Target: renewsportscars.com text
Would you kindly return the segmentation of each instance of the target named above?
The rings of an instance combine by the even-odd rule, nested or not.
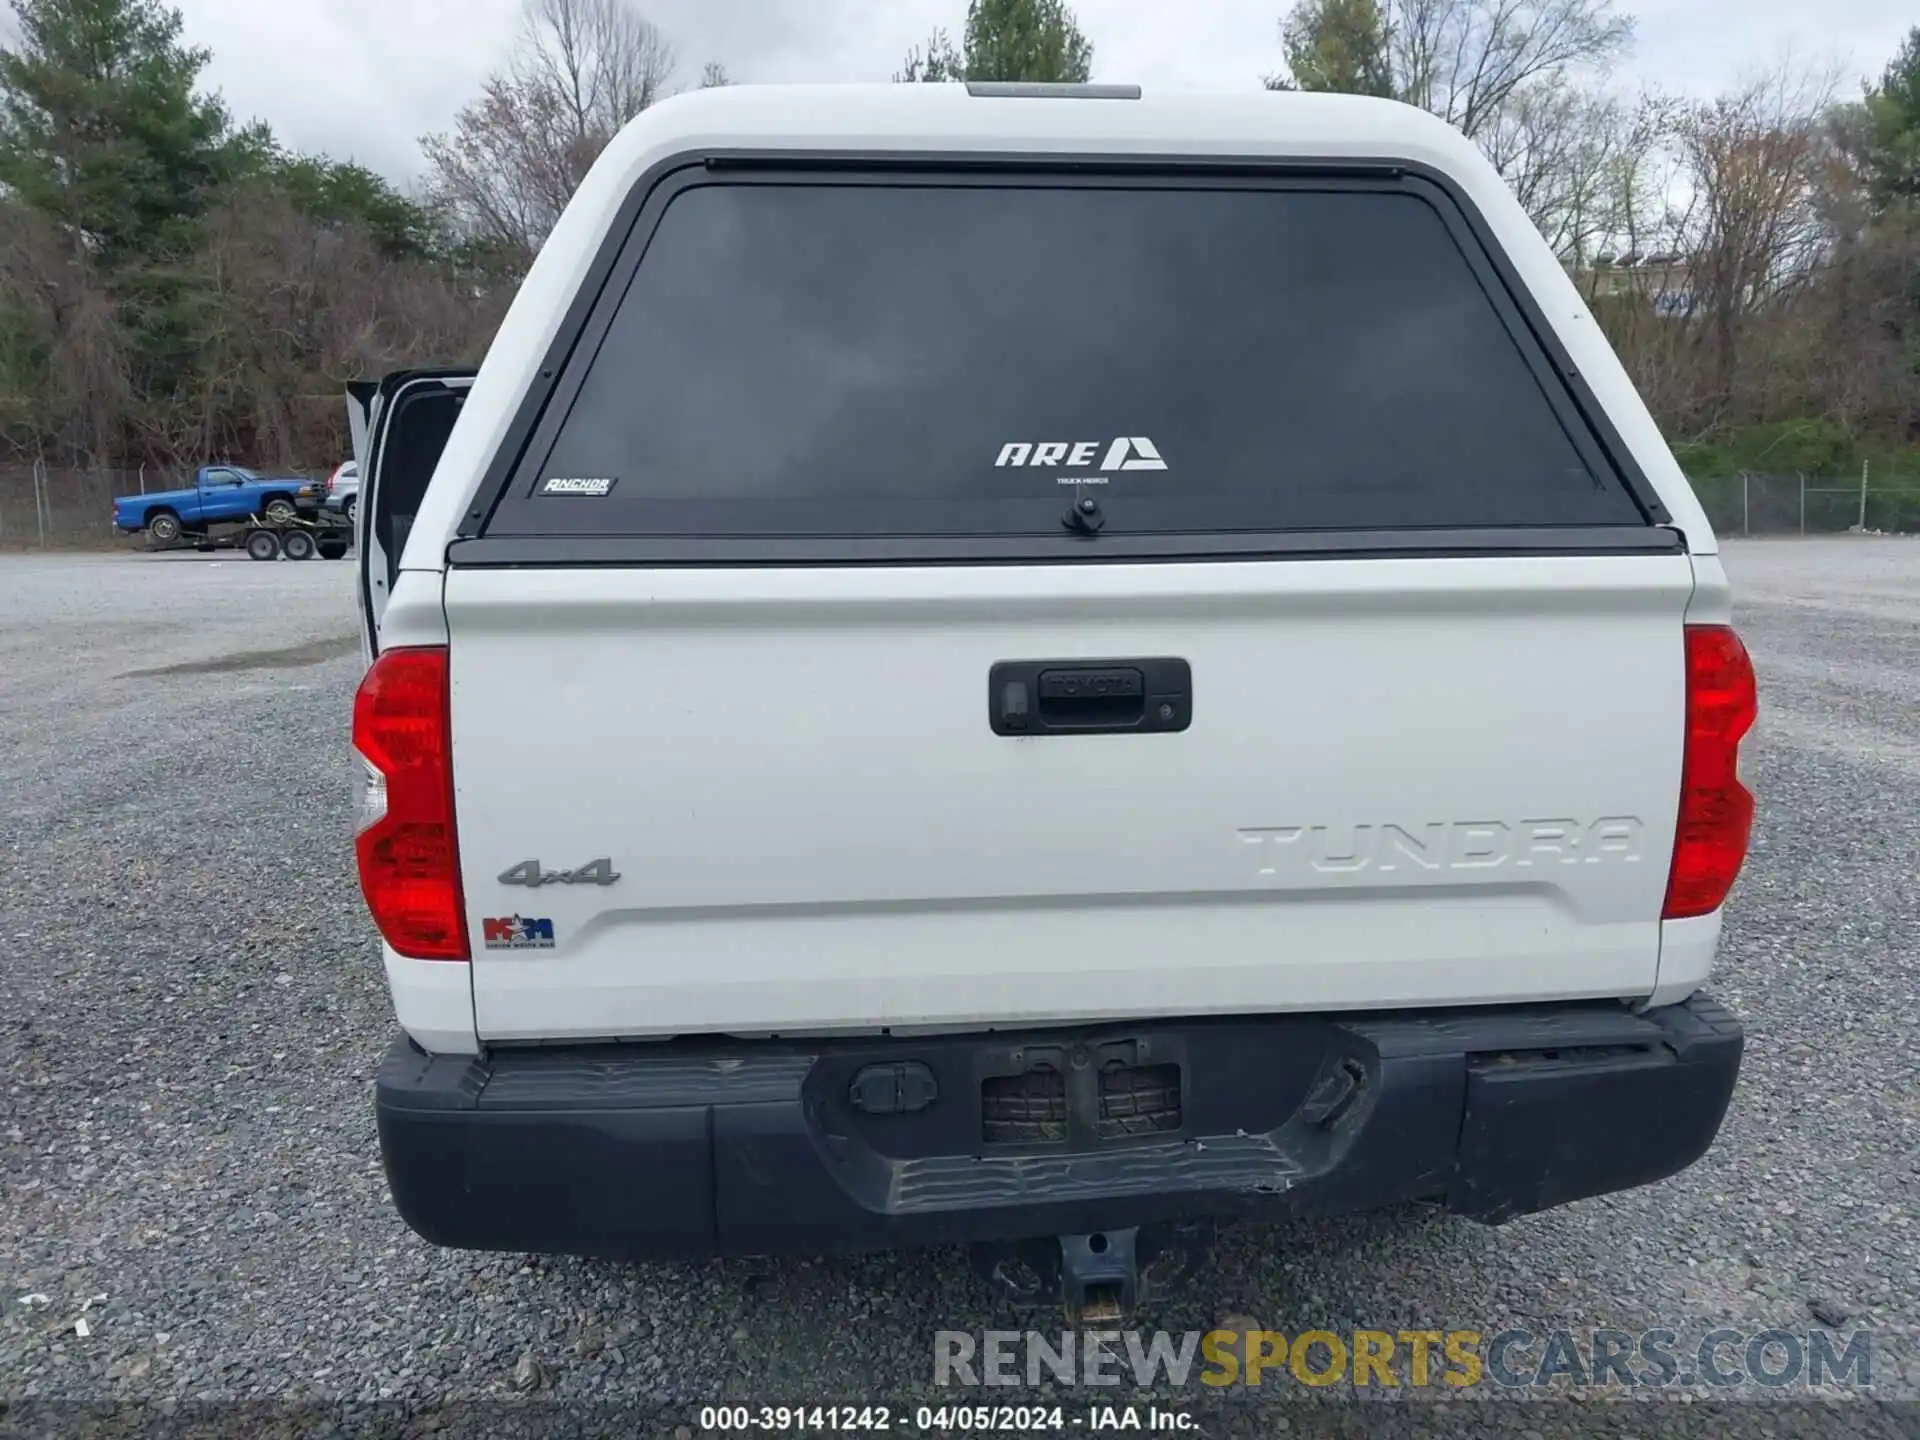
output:
[[[1276,1331],[1068,1331],[1048,1336],[1034,1331],[936,1332],[933,1380],[943,1386],[1127,1385],[1222,1386],[1304,1385],[1386,1389],[1425,1387],[1535,1389],[1607,1386],[1629,1389],[1706,1386],[1718,1389],[1868,1390],[1872,1384],[1871,1332],[1714,1329],[1690,1338],[1671,1330],[1460,1330],[1308,1330],[1291,1335]]]

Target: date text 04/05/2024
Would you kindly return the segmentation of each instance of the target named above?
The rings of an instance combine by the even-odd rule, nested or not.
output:
[[[937,1433],[991,1431],[1055,1434],[1071,1431],[1185,1431],[1197,1428],[1197,1422],[1184,1412],[1148,1406],[1100,1405],[1081,1407],[1011,1405],[947,1405],[892,1408],[888,1406],[764,1406],[720,1405],[702,1407],[698,1416],[700,1430],[711,1432],[911,1431]]]

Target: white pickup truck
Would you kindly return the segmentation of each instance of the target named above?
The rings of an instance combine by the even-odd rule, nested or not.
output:
[[[1334,96],[1144,97],[1132,88],[971,85],[714,89],[661,103],[629,125],[595,166],[536,262],[479,371],[408,372],[354,390],[368,662],[353,721],[368,780],[357,858],[401,1029],[377,1081],[378,1132],[396,1206],[418,1233],[444,1245],[634,1258],[972,1241],[1088,1316],[1136,1301],[1148,1261],[1217,1216],[1347,1211],[1424,1197],[1490,1222],[1672,1175],[1706,1151],[1727,1107],[1743,1045],[1738,1022],[1702,994],[1753,814],[1736,755],[1756,702],[1713,533],[1649,415],[1557,260],[1473,145],[1413,108]]]

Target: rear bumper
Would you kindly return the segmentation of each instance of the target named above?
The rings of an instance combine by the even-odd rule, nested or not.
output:
[[[1670,1176],[1704,1154],[1723,1119],[1740,1062],[1742,1030],[1724,1008],[1701,996],[1636,1017],[1616,1007],[1568,1006],[1350,1017],[1272,1017],[1049,1032],[813,1043],[722,1042],[507,1051],[488,1058],[429,1056],[401,1037],[380,1066],[376,1105],[383,1159],[397,1208],[417,1233],[442,1246],[629,1258],[865,1248],[1087,1233],[1210,1216],[1336,1214],[1426,1197],[1489,1223]],[[1102,1057],[1177,1074],[1178,1112],[1157,1111],[1151,1138],[1097,1138],[1128,1125],[1122,1084],[1103,1100]],[[1069,1138],[986,1144],[982,1126],[1024,1114]],[[905,1093],[921,1106],[874,1114],[871,1097]],[[1063,1066],[1062,1082],[1026,1088],[1046,1058]]]

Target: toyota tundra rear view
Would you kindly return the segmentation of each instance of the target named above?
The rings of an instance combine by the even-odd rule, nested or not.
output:
[[[1023,1255],[1077,1315],[1136,1302],[1148,1259],[1199,1225],[1238,1215],[1341,1212],[1424,1198],[1490,1222],[1670,1176],[1706,1151],[1725,1111],[1741,1057],[1739,1024],[1702,992],[1753,814],[1737,761],[1756,703],[1713,533],[1631,385],[1546,245],[1471,143],[1410,107],[1343,96],[1146,97],[1118,88],[952,86],[708,90],[649,109],[607,149],[547,243],[479,372],[411,371],[354,390],[368,668],[353,719],[368,786],[357,855],[400,1026],[377,1085],[380,1140],[396,1206],[439,1244],[633,1258],[967,1241]]]

